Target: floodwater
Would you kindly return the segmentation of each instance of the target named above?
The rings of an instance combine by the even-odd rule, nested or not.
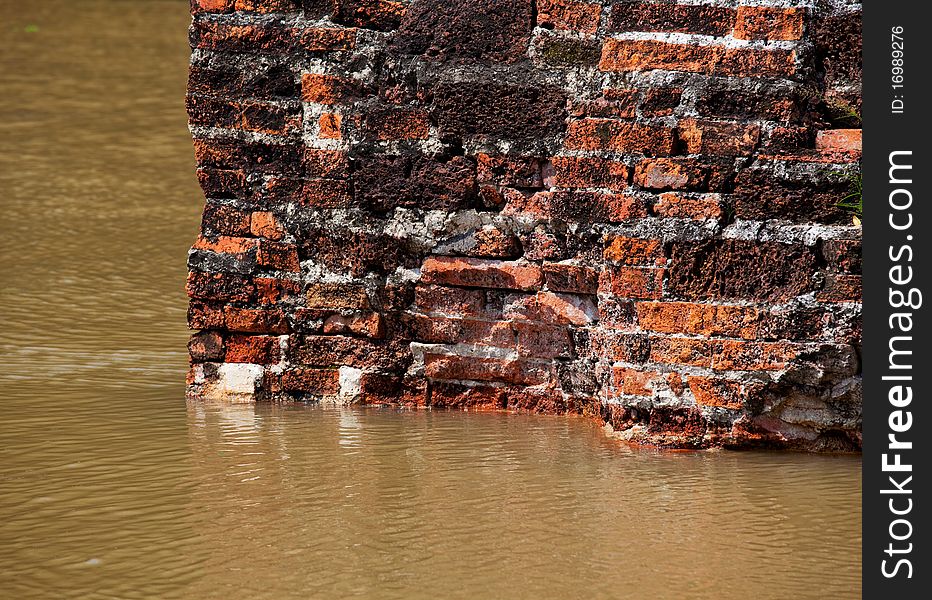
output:
[[[183,107],[187,56],[187,0],[0,0],[0,399],[0,598],[169,598],[234,600],[240,598],[852,598],[860,596],[860,461],[857,457],[725,452],[660,452],[625,448],[586,420],[518,415],[186,404],[182,393],[185,368],[185,253],[196,232],[201,205]]]

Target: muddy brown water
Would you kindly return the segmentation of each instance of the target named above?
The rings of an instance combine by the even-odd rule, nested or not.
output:
[[[0,1],[0,289],[0,574],[0,597],[9,598],[715,598],[858,598],[860,566],[860,459],[852,456],[714,452],[660,452],[619,446],[586,420],[521,415],[189,404],[184,401],[185,341],[184,255],[196,232],[201,207],[183,106],[187,58],[187,1]]]

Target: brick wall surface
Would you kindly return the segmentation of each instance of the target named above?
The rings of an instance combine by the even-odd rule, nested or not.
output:
[[[192,54],[187,106],[205,204],[200,234],[189,254],[190,394],[230,399],[311,400],[586,413],[608,422],[622,437],[643,443],[689,447],[770,445],[825,450],[860,448],[860,230],[839,203],[858,181],[860,152],[860,4],[842,0],[664,1],[551,0],[192,0]]]

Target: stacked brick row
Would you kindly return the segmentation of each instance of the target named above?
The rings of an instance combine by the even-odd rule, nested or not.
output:
[[[571,0],[192,0],[192,60],[187,103],[205,205],[200,235],[189,255],[191,394],[205,397],[328,400],[431,406],[584,412],[601,418],[627,439],[645,443],[694,447],[772,445],[844,450],[860,446],[860,229],[840,203],[858,187],[860,149],[860,5],[839,0],[708,1],[671,2]]]

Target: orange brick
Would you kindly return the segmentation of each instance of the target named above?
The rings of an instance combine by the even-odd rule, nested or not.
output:
[[[701,304],[680,302],[638,302],[636,306],[638,323],[643,330],[667,333],[681,333],[707,336],[716,336],[739,337],[752,340],[757,337],[761,316],[760,310],[751,307]]]
[[[628,395],[644,396],[649,397],[653,395],[653,383],[655,380],[662,379],[663,375],[654,371],[645,371],[624,367],[617,366],[612,368],[613,385],[616,392]]]
[[[242,255],[256,249],[258,241],[254,239],[245,237],[223,236],[218,236],[214,238],[208,238],[201,235],[196,241],[193,247],[198,250],[204,250],[218,253],[235,254]]]
[[[658,202],[654,205],[653,210],[657,216],[696,219],[694,220],[717,219],[723,215],[721,197],[717,194],[711,194],[693,197],[671,192],[660,194]]]
[[[607,39],[603,46],[600,69],[604,71],[627,72],[658,70],[678,71],[716,75],[756,77],[793,75],[796,71],[796,51],[779,49],[773,50],[738,48],[728,48],[716,45],[700,45],[673,43],[651,40],[629,40]]]
[[[250,231],[254,236],[266,238],[272,240],[280,240],[283,236],[284,232],[282,227],[272,212],[264,211],[257,211],[250,214]]]
[[[615,236],[603,252],[603,258],[616,264],[631,265],[641,265],[662,264],[664,260],[662,246],[659,240]]]
[[[650,347],[650,360],[657,363],[676,364],[682,364],[700,367],[710,367],[712,363],[712,346],[709,340],[698,338],[664,337],[652,337]]]
[[[355,47],[356,37],[356,29],[324,28],[310,28],[299,32],[297,36],[299,40],[299,45],[304,49],[311,52],[324,51],[335,51],[350,50]]]
[[[837,129],[835,130],[822,130],[817,133],[816,142],[816,149],[824,153],[843,154],[847,154],[855,156],[860,156],[862,149],[862,129]]]
[[[342,120],[341,115],[334,113],[323,113],[320,117],[318,123],[319,128],[318,137],[322,139],[342,139],[341,128],[341,124]]]
[[[312,102],[322,104],[335,104],[348,101],[357,96],[360,91],[360,85],[350,79],[331,75],[305,73],[302,77],[302,97],[305,102]]]
[[[716,370],[779,370],[785,368],[788,362],[794,359],[797,354],[798,346],[785,342],[757,342],[734,340],[724,340],[719,342],[714,342],[712,348],[712,362],[711,367]]]
[[[740,382],[718,378],[694,376],[688,376],[687,384],[694,396],[697,404],[704,406],[710,406],[731,409],[741,409],[744,404],[744,387]]]
[[[235,9],[238,11],[246,11],[260,13],[267,13],[287,11],[296,11],[300,9],[300,2],[293,0],[235,0]]]
[[[596,32],[598,28],[602,9],[601,5],[570,0],[540,0],[537,4],[537,25],[552,25],[555,29],[568,30],[575,30],[590,33]]]
[[[657,156],[671,155],[674,150],[674,134],[671,128],[654,125],[646,125],[609,119],[583,119],[569,123],[564,144],[566,148],[573,150],[607,150],[636,153],[650,153]]]
[[[192,0],[191,5],[191,10],[193,14],[204,13],[219,13],[233,11],[234,0]]]
[[[791,8],[784,8],[757,6],[739,6],[737,10],[737,19],[733,34],[734,38],[750,40],[801,40],[806,14],[806,9],[801,7]]]
[[[600,293],[613,295],[624,298],[649,299],[659,299],[663,292],[663,280],[666,269],[654,268],[621,266],[605,270],[600,279]]]

